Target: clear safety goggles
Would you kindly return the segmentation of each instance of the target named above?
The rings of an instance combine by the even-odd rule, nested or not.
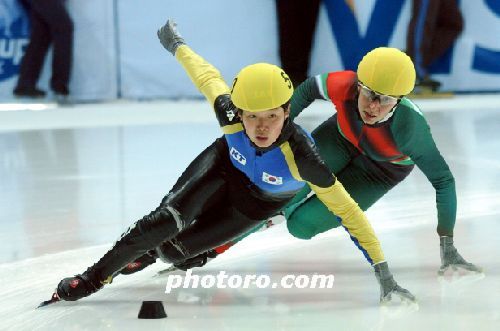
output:
[[[394,105],[400,100],[400,97],[396,97],[388,95],[381,94],[376,92],[372,90],[368,87],[364,85],[360,82],[357,83],[360,87],[360,93],[364,96],[368,98],[371,102],[378,100],[381,106]]]

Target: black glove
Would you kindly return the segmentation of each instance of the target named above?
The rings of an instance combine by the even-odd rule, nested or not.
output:
[[[461,268],[466,270],[481,273],[483,269],[475,265],[466,261],[458,252],[453,243],[453,237],[447,236],[440,236],[440,246],[441,266],[438,272],[439,275],[443,275],[447,269],[451,268],[454,270]]]
[[[216,250],[210,250],[208,251],[200,254],[194,257],[188,259],[182,262],[174,264],[174,266],[178,269],[185,271],[192,268],[197,267],[201,267],[205,265],[209,260],[215,258],[218,254],[214,251]]]
[[[87,296],[91,294],[96,292],[103,287],[104,282],[99,281],[97,273],[93,268],[89,268],[87,271],[80,275],[77,275],[73,277],[66,278],[60,281],[57,287],[57,294],[61,300],[70,301],[75,301]],[[107,281],[111,283],[111,280]]]
[[[178,47],[186,43],[185,42],[181,35],[177,32],[176,23],[172,20],[167,20],[164,26],[163,26],[157,31],[157,35],[160,41],[164,48],[175,56],[175,53]]]
[[[391,301],[392,294],[398,295],[402,299],[400,300],[406,299],[415,302],[416,298],[407,290],[401,287],[397,284],[389,270],[387,262],[382,262],[374,265],[375,275],[380,285],[380,302],[385,303]]]

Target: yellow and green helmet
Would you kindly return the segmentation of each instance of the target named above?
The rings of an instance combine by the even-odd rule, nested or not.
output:
[[[406,95],[412,91],[415,85],[416,75],[414,64],[409,56],[400,50],[395,48],[381,47],[374,49],[366,54],[360,62],[357,69],[357,75],[360,82],[374,91],[383,94],[394,96],[401,96]]]
[[[235,77],[231,91],[231,100],[236,107],[243,110],[251,112],[258,112],[267,110],[277,108],[289,101],[294,91],[292,83],[290,79],[283,69],[271,64],[265,63],[257,63],[244,67]]]

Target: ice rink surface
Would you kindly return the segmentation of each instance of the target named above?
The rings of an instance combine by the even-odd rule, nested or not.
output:
[[[434,190],[418,168],[402,183],[373,206],[367,213],[378,236],[396,280],[418,297],[418,305],[378,305],[379,289],[372,270],[343,230],[336,229],[307,241],[296,239],[287,233],[284,223],[250,236],[202,269],[193,269],[194,276],[216,275],[222,270],[231,275],[267,275],[276,283],[285,275],[334,275],[335,281],[331,289],[293,288],[181,288],[164,294],[168,276],[155,276],[166,264],[158,263],[135,275],[118,277],[101,291],[77,302],[62,302],[40,309],[34,309],[42,301],[48,299],[60,279],[82,272],[100,257],[129,225],[156,207],[191,160],[221,134],[208,104],[201,101],[90,104],[70,106],[0,104],[0,322],[0,330],[398,330],[500,330],[500,324],[500,225],[499,218],[500,188],[500,97],[493,95],[470,95],[447,99],[417,100],[430,124],[435,140],[455,176],[458,196],[458,213],[455,235],[455,246],[466,259],[483,267],[486,275],[483,279],[469,275],[449,275],[438,279],[439,251]],[[333,113],[330,104],[318,102],[303,113],[296,121],[309,131]],[[163,301],[168,319],[142,320],[137,318],[141,302],[147,300]],[[27,107],[33,110],[15,111],[11,109]]]

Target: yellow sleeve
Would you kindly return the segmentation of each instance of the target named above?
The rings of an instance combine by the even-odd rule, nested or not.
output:
[[[330,211],[341,218],[343,226],[347,229],[353,240],[363,252],[369,256],[373,265],[384,261],[384,256],[379,241],[374,232],[366,216],[355,201],[353,200],[340,182],[337,179],[331,187],[324,188],[308,183],[314,191],[319,199],[325,204]]]
[[[227,86],[218,70],[186,45],[180,45],[176,51],[175,56],[183,67],[194,84],[204,95],[213,107],[216,98],[221,95],[230,93],[229,87]]]

